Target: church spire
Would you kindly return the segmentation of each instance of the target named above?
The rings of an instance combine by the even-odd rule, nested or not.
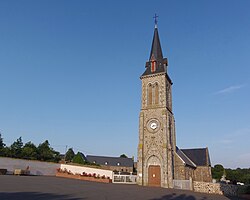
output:
[[[155,25],[153,40],[151,50],[149,61],[150,60],[152,59],[153,56],[156,60],[160,60],[163,59],[162,51],[159,37],[157,23]]]
[[[158,32],[158,21],[157,19],[158,17],[155,13],[154,19],[155,25],[154,30],[154,34],[151,49],[149,60],[150,61],[146,62],[146,69],[142,76],[157,73],[161,73],[165,72],[166,73],[167,62],[167,58],[163,58],[162,50],[160,42],[160,40]]]

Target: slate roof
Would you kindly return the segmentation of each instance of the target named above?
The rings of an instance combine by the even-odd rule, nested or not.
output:
[[[134,163],[132,158],[128,158],[114,157],[99,156],[87,155],[86,157],[89,162],[95,163],[100,165],[115,166],[132,167],[133,167],[133,163]],[[106,163],[108,164],[105,164]]]
[[[80,154],[82,157],[85,162],[87,160],[84,154],[80,152]]]
[[[180,150],[177,146],[176,148],[176,152],[177,154],[182,160],[186,165],[196,168],[196,165],[190,160],[191,159],[187,157],[182,151],[183,150]]]
[[[182,152],[197,166],[211,166],[210,157],[209,158],[208,148],[198,148],[194,149],[181,149]]]
[[[146,62],[146,69],[144,73],[141,75],[144,76],[159,73],[166,73],[166,68],[168,61],[167,63],[167,58],[163,58],[163,56],[160,41],[159,37],[158,30],[157,26],[155,26],[153,40],[150,55],[149,60],[150,61]],[[151,72],[151,65],[152,57],[156,62],[156,70],[153,72]]]

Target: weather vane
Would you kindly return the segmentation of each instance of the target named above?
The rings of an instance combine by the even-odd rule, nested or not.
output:
[[[158,19],[159,16],[155,13],[154,18],[153,16],[155,24],[156,25],[157,25]]]

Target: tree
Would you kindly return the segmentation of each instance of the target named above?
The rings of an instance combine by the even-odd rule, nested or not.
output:
[[[78,152],[74,157],[72,161],[73,163],[84,164],[85,164],[85,159],[84,161],[83,154],[80,152]]]
[[[121,153],[120,158],[128,158],[127,155],[123,154],[122,155]]]
[[[16,158],[21,158],[23,144],[22,139],[20,136],[14,143],[13,141],[13,143],[10,147],[10,153],[11,155],[9,156]]]
[[[219,164],[215,165],[212,169],[212,177],[217,180],[220,180],[224,173],[225,173],[225,169],[224,168],[221,164]]]
[[[0,156],[5,156],[5,145],[3,141],[3,139],[1,135],[1,132],[0,134]]]
[[[250,168],[248,169],[242,169],[239,168],[235,169],[226,169],[226,175],[227,179],[231,181],[231,182],[236,184],[238,182],[242,182],[246,184],[250,184]]]
[[[38,150],[36,146],[31,142],[26,143],[23,147],[22,152],[22,158],[27,159],[33,160],[37,160],[38,158]]]
[[[3,143],[3,139],[1,133],[0,134],[0,149],[4,148],[5,146],[4,141]]]
[[[51,148],[49,143],[47,139],[46,141],[41,144],[40,143],[37,149],[38,149],[38,159],[42,161],[46,161],[57,162],[60,160],[60,156],[59,152],[53,150],[53,148]]]
[[[75,154],[72,148],[69,148],[65,155],[65,161],[71,162],[73,159],[75,155]]]

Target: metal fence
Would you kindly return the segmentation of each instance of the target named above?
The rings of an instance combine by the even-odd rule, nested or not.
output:
[[[176,189],[188,190],[192,190],[192,181],[191,179],[189,180],[173,180],[173,187]]]
[[[113,183],[117,183],[128,184],[136,184],[136,180],[137,176],[135,175],[114,175],[113,178]]]

